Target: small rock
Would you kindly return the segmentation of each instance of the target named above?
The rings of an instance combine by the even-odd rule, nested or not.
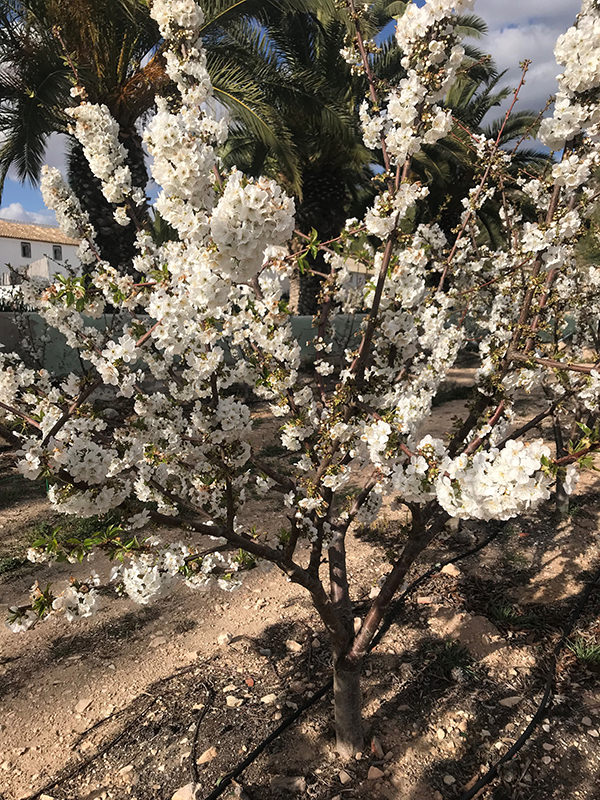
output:
[[[233,708],[238,708],[243,704],[244,700],[241,698],[236,697],[232,695],[228,695],[226,699],[226,706]]]
[[[545,765],[549,765],[550,764],[552,760],[550,756],[543,756],[541,760]]]
[[[272,651],[268,648],[259,648],[259,654],[263,656],[270,656]]]
[[[236,691],[237,687],[235,684],[229,684],[222,688],[223,693],[227,694],[228,693],[232,693],[230,692]]]
[[[371,766],[368,771],[367,776],[367,780],[377,780],[382,778],[386,775],[382,770],[374,766]]]
[[[93,698],[91,697],[87,697],[79,701],[75,707],[75,712],[80,714],[86,711],[87,708],[91,705]],[[590,723],[591,725],[591,720]]]
[[[296,792],[305,793],[307,788],[306,779],[301,776],[274,776],[271,780],[270,784],[272,789]]]
[[[359,617],[355,617],[353,621],[354,633],[357,634],[360,630],[362,626],[362,619]]]
[[[554,745],[547,743],[543,743],[542,748],[547,751],[551,751],[554,749]]]
[[[137,783],[137,776],[134,771],[134,764],[130,764],[120,769],[119,770],[119,775],[125,783],[133,784]]]
[[[379,595],[380,591],[380,587],[378,586],[374,586],[370,591],[369,595],[369,599],[373,599],[375,598]]]
[[[454,784],[457,780],[451,775],[448,774],[444,776],[443,780],[444,784],[449,786]]]
[[[275,703],[277,699],[277,697],[275,694],[271,693],[271,694],[266,695],[261,698],[261,702],[265,704],[266,705],[271,705]]]
[[[339,773],[339,779],[343,786],[349,783],[350,783],[352,779],[349,773],[342,769]]]
[[[217,754],[217,749],[213,746],[204,751],[197,759],[197,764],[203,764],[208,763],[216,758]]]
[[[302,645],[296,641],[294,640],[287,640],[286,643],[286,647],[288,651],[296,653],[301,651],[302,649]]]
[[[461,573],[460,569],[453,564],[447,564],[441,569],[441,573],[448,575],[452,577],[460,577]]]
[[[39,798],[39,800],[54,800],[56,799],[52,796],[45,794],[41,794]]]
[[[484,738],[486,738],[491,736],[491,732],[489,730],[485,729],[484,728],[481,732],[481,736]]]
[[[600,733],[597,729],[593,728],[595,729],[590,729],[588,730],[588,734],[593,737],[596,738],[600,737]]]
[[[499,701],[499,704],[504,707],[511,708],[515,707],[517,705],[524,699],[520,696],[509,696],[511,697],[504,698]]]
[[[196,796],[196,783],[190,783],[178,789],[172,796],[171,800],[195,800]]]
[[[446,733],[444,729],[440,728],[438,728],[436,732],[437,737],[440,741],[444,739],[446,735]]]
[[[226,646],[230,644],[233,640],[233,636],[228,632],[224,632],[217,637],[217,643],[222,646]]]
[[[593,723],[591,718],[587,716],[584,716],[581,721],[583,725],[587,727],[591,727]]]
[[[371,751],[374,756],[379,759],[384,759],[384,751],[380,741],[377,737],[373,737],[371,741]]]
[[[416,599],[417,604],[428,605],[433,603],[434,602],[433,597],[429,596],[420,596]]]
[[[304,683],[301,681],[291,681],[289,685],[290,691],[294,693],[302,693],[305,687]]]

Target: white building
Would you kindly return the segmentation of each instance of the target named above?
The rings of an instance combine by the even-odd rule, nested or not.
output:
[[[78,241],[65,236],[59,228],[49,226],[0,220],[0,285],[7,285],[17,282],[9,267],[20,270],[33,264],[31,274],[49,278],[57,272],[67,274],[67,265],[79,273],[80,263],[77,257]]]

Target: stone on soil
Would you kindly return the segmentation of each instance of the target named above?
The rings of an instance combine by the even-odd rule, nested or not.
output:
[[[339,777],[340,781],[343,785],[350,783],[352,779],[349,773],[348,774],[345,770],[341,770],[339,773]]]
[[[382,770],[374,766],[371,766],[368,771],[367,778],[369,780],[377,780],[383,778],[385,774]]]
[[[499,701],[499,704],[504,707],[511,708],[515,707],[517,705],[524,699],[520,696],[509,696],[511,697],[504,698]]]
[[[93,698],[91,697],[87,697],[79,701],[75,707],[75,712],[80,714],[86,711],[87,708],[91,705]]]
[[[306,779],[301,776],[274,776],[271,780],[271,788],[287,791],[305,793],[307,788]]]
[[[172,796],[171,800],[195,800],[196,796],[196,783],[189,783],[184,786],[178,789]]]
[[[217,749],[213,746],[204,751],[198,758],[197,761],[198,764],[203,764],[208,763],[214,759],[217,755]]]
[[[226,699],[226,706],[233,708],[237,708],[241,706],[244,702],[242,698],[238,698],[234,696],[230,695]]]

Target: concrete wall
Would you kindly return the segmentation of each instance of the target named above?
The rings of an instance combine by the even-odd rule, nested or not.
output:
[[[16,352],[27,360],[32,360],[30,351],[32,346],[40,353],[42,366],[52,374],[62,376],[70,372],[81,373],[82,365],[77,352],[68,347],[63,336],[53,328],[49,328],[38,314],[31,312],[18,313],[10,312],[0,312],[0,335],[1,353]],[[364,315],[349,316],[340,314],[335,320],[334,355],[341,355],[347,346],[356,346],[356,335]],[[312,325],[312,317],[304,316],[292,317],[292,329],[295,337],[300,344],[303,361],[308,363],[314,359],[316,352],[308,343],[317,334]],[[100,329],[104,329],[111,318],[107,316],[96,320],[87,319],[86,323]]]

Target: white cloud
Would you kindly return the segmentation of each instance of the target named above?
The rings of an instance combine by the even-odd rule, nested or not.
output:
[[[490,29],[499,29],[509,26],[520,26],[526,23],[543,21],[557,29],[558,33],[573,24],[576,15],[581,7],[581,0],[475,0],[475,13],[485,19]]]
[[[56,225],[56,220],[53,212],[48,210],[41,212],[34,212],[26,210],[20,202],[13,202],[6,206],[0,208],[0,219],[36,224],[51,225]]]
[[[482,50],[490,52],[500,70],[508,70],[501,83],[512,88],[517,86],[521,76],[520,62],[530,58],[532,62],[527,75],[526,83],[521,92],[517,109],[541,110],[548,98],[556,92],[556,77],[561,71],[561,67],[556,63],[553,51],[557,37],[572,25],[581,7],[581,0],[478,0],[475,4],[475,13],[483,18],[489,26],[488,36],[478,43]],[[512,101],[512,96],[500,110],[496,109],[492,116],[499,116]]]

